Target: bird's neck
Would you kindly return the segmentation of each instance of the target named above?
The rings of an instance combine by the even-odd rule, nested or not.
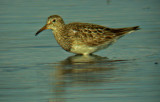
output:
[[[65,26],[62,27],[61,25],[61,27],[56,29],[57,30],[53,30],[53,33],[55,38],[57,42],[64,50],[69,51],[71,46],[71,42],[69,38],[68,40],[68,36],[66,34],[65,30]]]
[[[53,30],[52,31],[58,34],[62,34],[60,33],[64,34],[61,32],[63,32],[65,28],[64,26],[59,26],[57,27]]]

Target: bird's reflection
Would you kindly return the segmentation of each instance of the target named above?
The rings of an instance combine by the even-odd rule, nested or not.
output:
[[[68,64],[80,64],[93,63],[100,62],[101,60],[108,59],[107,57],[103,57],[96,55],[92,55],[94,54],[90,55],[86,55],[86,56],[81,55],[77,55],[71,56],[62,61],[61,60],[61,64],[67,65]]]
[[[61,61],[56,65],[58,66],[55,66],[57,69],[56,75],[58,76],[62,76],[66,74],[84,73],[88,72],[92,72],[106,70],[114,69],[114,62],[126,61],[124,60],[110,60],[106,57],[102,57],[97,55],[90,55],[86,56],[80,55],[73,55],[75,56],[71,56],[62,61]]]
[[[59,69],[59,72],[60,70],[59,75],[60,75],[72,73],[81,73],[94,71],[101,70],[100,65],[98,66],[94,64],[98,64],[98,63],[103,61],[107,59],[106,57],[102,57],[95,55],[84,56],[80,55],[74,55],[76,56],[71,56],[64,60],[59,63],[59,66],[56,67]]]
[[[62,61],[58,62],[58,63],[53,65],[54,70],[51,75],[52,80],[51,80],[53,87],[52,91],[53,91],[54,94],[52,95],[56,98],[50,99],[50,101],[48,102],[65,102],[65,98],[66,88],[72,86],[94,85],[98,85],[104,82],[108,82],[108,83],[113,80],[111,79],[114,78],[114,74],[112,74],[112,70],[116,69],[114,66],[115,62],[120,62],[125,60],[110,60],[106,57],[102,57],[97,55],[88,55],[90,56],[74,55],[76,56],[71,56]]]

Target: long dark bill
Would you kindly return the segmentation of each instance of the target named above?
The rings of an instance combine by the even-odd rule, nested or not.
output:
[[[42,33],[42,31],[47,29],[47,26],[46,25],[44,26],[40,29],[39,29],[35,35],[36,37],[41,31]]]

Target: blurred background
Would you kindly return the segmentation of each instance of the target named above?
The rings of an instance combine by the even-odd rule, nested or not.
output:
[[[83,102],[141,102],[160,102],[160,68],[160,14],[160,0],[82,0],[13,0],[1,0],[0,3],[0,102]],[[64,51],[57,43],[51,31],[52,30],[46,30],[38,36],[34,36],[37,31],[45,24],[48,16],[58,14],[64,19],[65,23],[76,22],[83,22],[92,23],[114,28],[140,26],[142,29],[125,36],[117,41],[115,44],[104,50],[98,52],[91,56],[80,56]]]

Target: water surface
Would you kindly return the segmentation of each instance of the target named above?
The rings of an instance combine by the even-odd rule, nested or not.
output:
[[[123,0],[119,1],[115,0],[69,0],[65,1],[59,0],[40,0],[36,1],[28,0],[4,0],[0,2],[0,102],[159,102],[160,100],[160,52],[160,23],[159,0],[136,0],[132,1],[128,0]],[[54,14],[57,14],[63,17],[66,23],[73,22],[86,22],[93,23],[116,28],[123,27],[135,26],[139,25],[142,29],[131,34],[127,35],[120,39],[113,45],[106,49],[98,52],[91,56],[83,57],[85,56],[78,56],[64,51],[56,42],[50,30],[46,30],[36,37],[34,35],[38,29],[39,29],[45,24],[47,17]]]

